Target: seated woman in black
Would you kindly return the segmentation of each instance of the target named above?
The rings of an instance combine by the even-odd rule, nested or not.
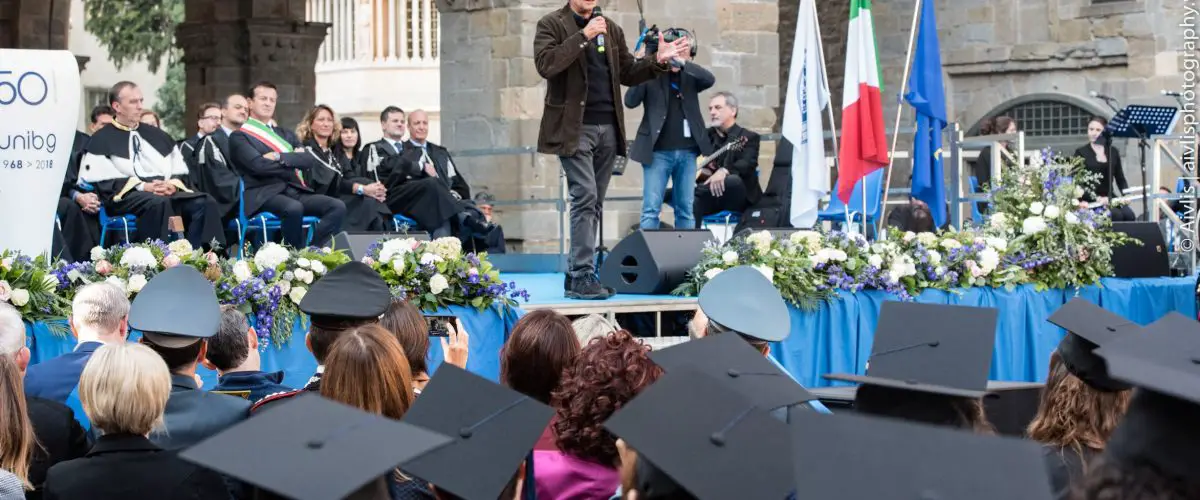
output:
[[[985,193],[991,190],[999,179],[992,180],[992,146],[988,145],[980,149],[978,157],[973,164],[972,174],[976,179],[978,185],[976,192]],[[980,127],[978,134],[982,136],[1006,134],[1015,134],[1019,131],[1017,122],[1013,118],[1006,116],[998,116],[985,121]],[[1015,155],[1010,149],[1011,145],[1008,141],[999,143],[1002,166],[1009,166],[1016,165]],[[977,202],[979,213],[987,214],[988,202]]]
[[[1106,119],[1101,117],[1093,117],[1089,120],[1087,131],[1090,143],[1075,150],[1075,156],[1082,159],[1084,168],[1099,177],[1099,182],[1090,189],[1086,189],[1081,201],[1091,203],[1096,202],[1108,206],[1113,195],[1112,186],[1115,178],[1118,189],[1117,196],[1129,188],[1118,151],[1111,145],[1109,138],[1105,136],[1104,131],[1108,123]],[[1124,205],[1111,210],[1112,221],[1132,221],[1136,218],[1130,206]]]
[[[358,171],[358,166],[352,161],[345,160],[343,130],[332,109],[326,105],[320,104],[311,109],[297,128],[297,135],[314,158],[316,165],[312,172],[312,186],[317,193],[341,199],[346,204],[347,212],[343,228],[348,231],[384,231],[390,223],[391,211],[383,202],[387,192],[382,183],[368,178]],[[357,128],[351,135],[357,143]]]

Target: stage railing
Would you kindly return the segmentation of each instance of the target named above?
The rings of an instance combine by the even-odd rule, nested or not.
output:
[[[985,192],[964,192],[964,172],[968,159],[977,159],[981,150],[990,146],[991,159],[991,179],[993,184],[999,183],[1003,172],[1001,144],[1006,141],[1016,141],[1016,151],[1022,152],[1020,162],[1023,163],[1028,154],[1025,150],[1025,132],[1019,132],[1012,134],[999,134],[983,136],[966,137],[958,123],[952,123],[950,127],[950,151],[951,155],[950,166],[950,200],[951,220],[954,227],[963,228],[963,208],[964,204],[968,207],[967,212],[971,203],[990,201],[990,196]],[[965,189],[969,191],[969,182]]]

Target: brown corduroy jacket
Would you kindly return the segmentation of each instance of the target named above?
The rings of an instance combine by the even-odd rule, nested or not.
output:
[[[572,156],[577,150],[587,95],[587,74],[584,50],[591,44],[576,23],[573,13],[568,5],[541,18],[538,23],[534,44],[535,65],[539,74],[548,81],[538,140],[538,152],[562,156]],[[668,65],[659,65],[652,57],[637,61],[628,50],[623,31],[613,19],[605,17],[608,25],[606,35],[607,55],[612,81],[613,97],[618,133],[618,155],[627,155],[621,92],[621,85],[632,86],[655,78],[670,69]]]

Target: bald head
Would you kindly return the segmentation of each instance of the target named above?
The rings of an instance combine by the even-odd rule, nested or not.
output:
[[[426,111],[418,109],[411,112],[408,117],[408,126],[410,134],[412,140],[419,143],[423,143],[427,141],[429,129],[429,120]]]

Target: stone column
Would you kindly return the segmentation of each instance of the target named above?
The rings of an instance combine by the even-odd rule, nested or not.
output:
[[[231,93],[246,93],[253,83],[265,80],[275,84],[280,94],[275,120],[283,127],[292,129],[314,103],[315,77],[313,70],[320,46],[326,36],[329,24],[305,22],[305,0],[187,0],[185,21],[176,29],[176,43],[183,49],[187,75],[186,83],[187,107],[190,111],[207,101],[221,102]],[[194,132],[194,121],[188,120],[189,134]]]
[[[71,2],[67,0],[0,0],[0,48],[63,50],[67,48]]]
[[[442,29],[441,62],[442,137],[451,151],[528,147],[536,146],[545,90],[544,80],[536,73],[533,60],[533,40],[539,18],[566,5],[566,0],[438,0]],[[663,28],[680,27],[694,31],[701,42],[697,62],[716,74],[716,86],[700,96],[705,109],[709,95],[718,90],[732,90],[741,100],[740,124],[755,130],[768,132],[774,124],[779,96],[778,63],[777,0],[658,0],[644,3],[647,22]],[[502,199],[554,198],[559,194],[560,168],[557,157],[542,155],[496,155],[469,157],[460,154],[456,161],[475,189],[486,188]],[[507,237],[524,240],[525,251],[557,251],[558,214],[553,204],[499,207]],[[638,221],[639,202],[610,202],[605,208],[604,237],[610,244],[624,236],[629,226]],[[624,30],[631,51],[638,35],[638,14],[635,0],[610,0],[603,5],[606,16],[617,21]],[[614,178],[609,197],[641,196],[641,166],[630,162],[624,176]],[[628,140],[634,137],[642,114],[640,109],[625,111]],[[761,180],[766,183],[774,144],[763,144]],[[671,221],[670,209],[664,209],[663,220]]]

